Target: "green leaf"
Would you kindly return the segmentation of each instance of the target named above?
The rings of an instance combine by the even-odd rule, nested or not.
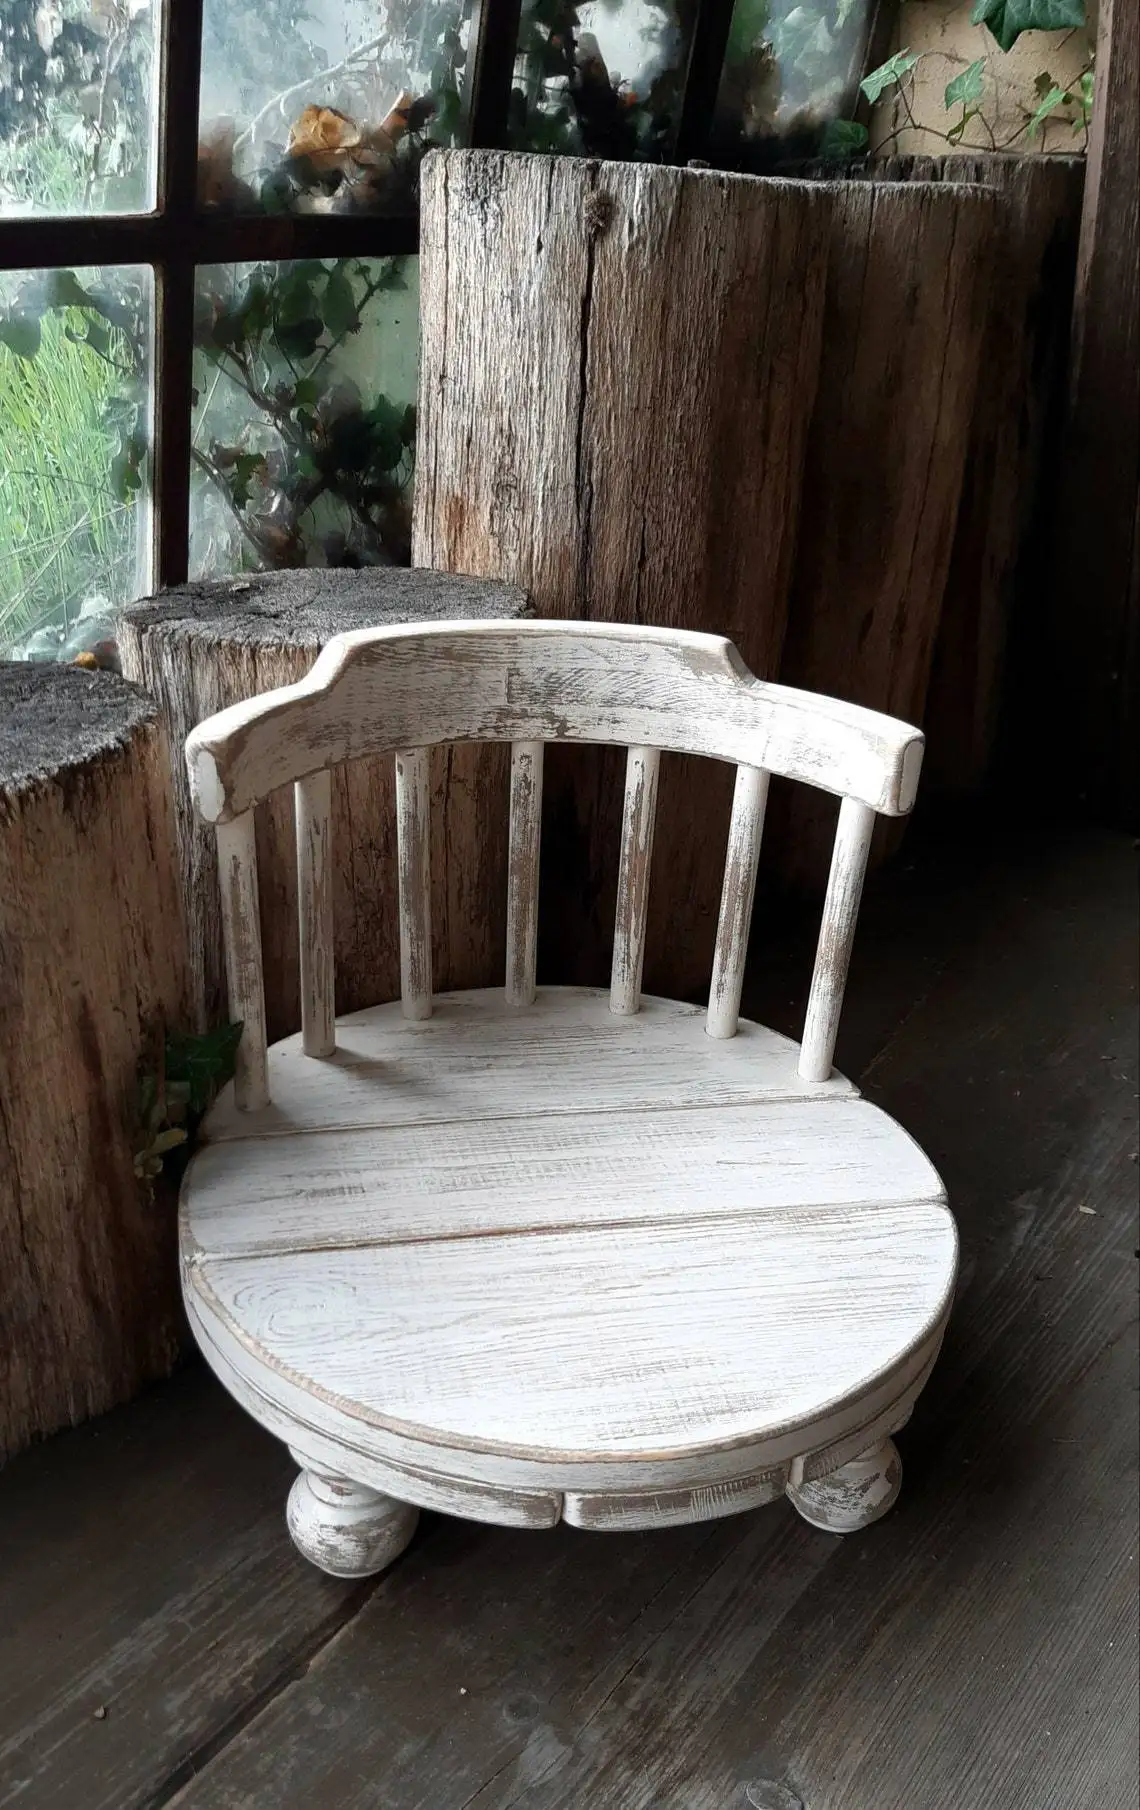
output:
[[[278,347],[287,357],[306,358],[314,353],[323,335],[324,323],[316,317],[285,324],[278,322],[275,335]]]
[[[39,321],[29,317],[10,317],[0,321],[0,344],[4,344],[17,356],[26,360],[34,359],[40,348],[41,336]]]
[[[848,158],[857,155],[866,148],[869,138],[868,129],[859,122],[842,119],[828,121],[821,136],[819,155],[825,158]]]
[[[972,62],[958,75],[947,84],[944,93],[944,104],[948,110],[959,104],[967,108],[974,102],[982,98],[984,87],[985,57]]]
[[[74,272],[66,269],[49,271],[46,279],[45,306],[52,308],[74,307],[87,308],[97,306],[92,296],[79,282]]]
[[[861,81],[860,89],[870,103],[875,103],[887,88],[897,84],[916,66],[922,53],[913,55],[906,49],[899,51]]]
[[[233,475],[230,482],[230,492],[231,500],[235,508],[243,510],[249,503],[253,481],[263,467],[264,460],[260,454],[250,453],[239,453],[233,464]]]
[[[1086,21],[1086,0],[975,0],[971,18],[973,24],[985,24],[1003,51],[1008,52],[1023,32],[1033,30],[1053,31],[1071,29],[1084,25]]]
[[[110,343],[110,336],[107,326],[100,320],[96,318],[89,321],[86,336],[86,342],[94,352],[105,358],[109,355]]]
[[[835,32],[841,31],[856,8],[857,0],[837,0],[835,19]]]
[[[216,1090],[231,1077],[243,1027],[240,1021],[197,1036],[168,1033],[165,1044],[166,1075],[169,1081],[184,1082],[189,1086],[189,1104],[193,1112],[204,1112]]]
[[[187,1129],[180,1127],[172,1127],[158,1133],[149,1147],[147,1155],[160,1156],[168,1151],[185,1143],[188,1137]]]
[[[337,338],[356,332],[360,326],[360,318],[352,286],[341,266],[336,266],[329,273],[324,295],[322,311],[325,323],[331,335]]]
[[[1070,97],[1066,90],[1055,84],[1042,99],[1029,122],[1026,134],[1031,138],[1038,136],[1044,120],[1060,106],[1069,103]]]

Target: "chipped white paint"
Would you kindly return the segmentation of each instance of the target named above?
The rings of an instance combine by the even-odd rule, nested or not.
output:
[[[423,1020],[432,1014],[432,951],[430,856],[430,788],[429,749],[419,748],[396,753],[396,820],[397,824],[401,991],[404,1015],[411,1020]]]
[[[258,1111],[268,1103],[266,1033],[254,815],[252,809],[230,821],[218,823],[216,828],[219,883],[230,1017],[231,1022],[242,1022],[243,1029],[236,1056],[233,1092],[236,1108],[245,1112]]]
[[[334,969],[332,879],[330,848],[331,781],[327,770],[296,782],[294,790],[297,860],[302,1046],[307,1057],[328,1057],[335,1050]]]
[[[616,908],[610,1003],[612,1013],[626,1016],[638,1013],[644,959],[647,915],[660,760],[659,750],[651,747],[631,747],[628,753],[623,812],[623,826]]]
[[[306,1558],[330,1575],[349,1578],[366,1577],[386,1567],[404,1550],[412,1538],[419,1518],[417,1509],[358,1484],[304,1468],[292,1486],[287,1505],[287,1523],[294,1542]]]
[[[804,1029],[799,1073],[808,1081],[824,1081],[830,1074],[874,821],[874,812],[866,805],[848,796],[841,806]]]
[[[279,786],[342,761],[436,742],[534,739],[666,748],[759,767],[860,801],[889,816],[905,813],[920,730],[855,705],[758,680],[748,672],[732,644],[718,636],[641,626],[555,621],[420,624],[347,633],[330,641],[304,680],[228,707],[197,727],[186,741],[191,785],[196,789],[208,753],[217,783],[194,791],[198,809],[209,821],[234,815]]]
[[[507,922],[506,992],[508,1002],[515,1007],[534,1004],[535,990],[544,751],[542,742],[516,742],[512,749],[510,792]]]
[[[737,771],[710,992],[707,1027],[710,1036],[719,1039],[732,1038],[736,1034],[770,776],[763,770],[742,765]]]
[[[904,1421],[935,1360],[949,1311],[958,1247],[939,1178],[912,1140],[830,1068],[873,817],[909,804],[922,739],[905,724],[753,680],[725,641],[669,631],[541,622],[420,626],[341,637],[301,683],[225,711],[193,732],[187,754],[200,808],[217,823],[232,1009],[246,1024],[235,1082],[214,1105],[182,1191],[181,1249],[187,1312],[207,1359],[238,1401],[291,1447],[300,1466],[288,1520],[301,1551],[335,1575],[360,1576],[388,1564],[408,1542],[421,1506],[515,1526],[657,1527],[741,1511],[787,1493],[806,1518],[836,1531],[867,1524],[895,1499],[900,1473],[890,1436]],[[624,742],[629,749],[611,990],[535,988],[544,741]],[[475,737],[512,741],[506,989],[431,997],[429,746]],[[640,996],[660,748],[733,759],[738,769],[709,1010]],[[770,770],[825,786],[843,799],[803,1047],[738,1017]],[[384,749],[395,753],[402,1001],[334,1021],[328,833],[331,766]],[[303,1033],[265,1051],[252,804],[270,788],[296,783]]]
[[[902,1467],[898,1452],[890,1438],[812,1481],[788,1485],[787,1494],[799,1513],[810,1523],[824,1531],[840,1534],[858,1531],[882,1517],[895,1502],[901,1489]]]

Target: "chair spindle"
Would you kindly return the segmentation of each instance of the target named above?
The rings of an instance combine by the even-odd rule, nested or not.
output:
[[[736,1035],[769,783],[767,770],[742,764],[737,769],[713,965],[707,1021],[708,1034],[717,1039],[728,1039]]]
[[[430,749],[419,748],[399,751],[395,756],[399,895],[401,989],[403,1015],[410,1020],[425,1020],[432,1012],[432,945],[430,857]]]
[[[333,911],[330,844],[331,778],[327,770],[297,781],[294,788],[297,866],[302,1046],[306,1056],[327,1057],[335,1050]]]
[[[646,746],[633,746],[628,749],[623,816],[623,826],[612,963],[610,1011],[618,1015],[633,1015],[639,1011],[645,947],[647,911],[659,774],[660,750]]]
[[[799,1075],[810,1082],[825,1081],[830,1074],[870,843],[875,820],[875,809],[855,799],[842,799],[800,1052]]]
[[[532,1005],[536,992],[536,961],[544,749],[543,742],[519,741],[512,744],[509,820],[506,981],[506,998],[512,1006]]]
[[[254,813],[252,809],[216,826],[219,883],[230,1018],[243,1024],[243,1029],[235,1060],[234,1095],[238,1110],[254,1111],[268,1105],[267,1046]]]

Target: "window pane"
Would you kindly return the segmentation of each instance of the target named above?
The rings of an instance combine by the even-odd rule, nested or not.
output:
[[[827,124],[850,113],[855,103],[859,73],[869,24],[870,0],[838,0],[834,9],[807,8],[795,0],[736,0],[714,117],[713,154],[718,161],[762,172],[780,163],[830,150]]]
[[[563,0],[523,0],[509,126],[510,143],[517,149],[623,159],[661,159],[669,155],[678,125],[695,10],[690,0],[603,0],[577,7]]]
[[[114,607],[148,589],[149,504],[147,486],[152,287],[149,269],[16,272],[0,277],[0,430],[5,456],[0,471],[0,657],[67,658],[112,636]]]
[[[209,266],[199,271],[196,313],[191,566],[197,576],[305,565],[354,566],[408,562],[418,347],[418,259],[402,258]]]
[[[80,213],[147,210],[154,206],[154,144],[155,0],[2,0],[0,7],[0,217],[37,213]]]
[[[199,193],[203,205],[241,211],[399,214],[415,212],[417,167],[429,147],[458,142],[471,0],[290,0],[264,0],[255,8],[245,0],[205,0]]]

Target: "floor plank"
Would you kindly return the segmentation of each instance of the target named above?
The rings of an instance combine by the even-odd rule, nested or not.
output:
[[[363,1593],[298,1564],[281,1533],[285,1496],[295,1470],[283,1449],[252,1426],[202,1371],[190,1370],[133,1405],[24,1454],[0,1474],[0,1805],[33,1810],[121,1810],[165,1801],[173,1781],[188,1772],[350,1616]]]
[[[839,1059],[921,1141],[944,1176],[963,1231],[964,1280],[943,1357],[901,1443],[907,1474],[900,1506],[880,1525],[844,1542],[807,1528],[783,1505],[713,1525],[650,1535],[508,1532],[430,1518],[405,1559],[372,1590],[351,1595],[292,1559],[280,1519],[290,1461],[193,1376],[100,1424],[19,1459],[0,1479],[0,1774],[0,1803],[24,1810],[313,1810],[795,1810],[1124,1810],[1136,1800],[1136,1151],[1134,854],[1127,840],[1087,834],[1015,846],[922,848],[872,889]],[[803,993],[782,962],[797,941],[758,946],[747,1009],[790,1031]]]

